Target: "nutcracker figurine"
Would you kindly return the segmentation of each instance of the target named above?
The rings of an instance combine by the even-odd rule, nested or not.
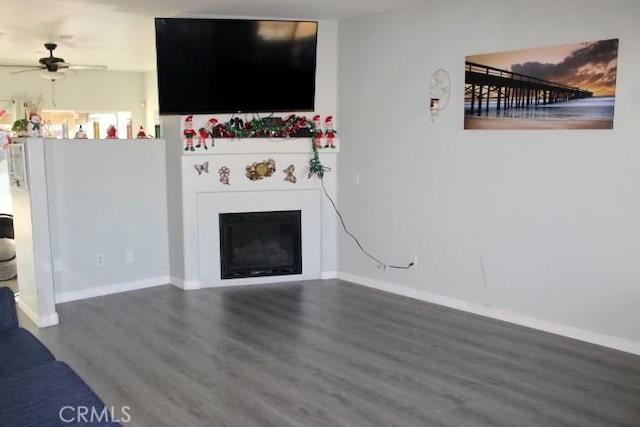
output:
[[[199,140],[196,146],[198,149],[202,144],[204,147],[204,149],[208,150],[207,143],[206,145],[206,140],[209,136],[211,139],[211,146],[214,147],[214,130],[218,123],[218,119],[212,118],[208,120],[205,126],[199,129]]]
[[[333,116],[327,116],[325,120],[325,135],[326,137],[325,148],[329,147],[336,148],[334,143],[336,138],[337,132],[333,126]]]
[[[312,120],[313,124],[312,136],[313,140],[314,147],[317,149],[322,147],[322,142],[323,134],[321,122],[320,115],[315,115]]]
[[[193,138],[198,134],[193,128],[193,116],[189,115],[185,120],[184,130],[183,133],[186,140],[184,151],[195,151],[193,144]]]

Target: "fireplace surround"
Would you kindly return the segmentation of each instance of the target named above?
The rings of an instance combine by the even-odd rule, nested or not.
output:
[[[202,193],[198,195],[198,224],[199,236],[198,240],[199,278],[203,286],[220,286],[270,283],[293,280],[317,279],[321,277],[324,243],[322,229],[322,197],[320,190],[293,190],[291,191],[262,191],[248,192]],[[274,275],[269,276],[261,275],[224,279],[220,260],[222,256],[220,241],[220,214],[235,213],[268,212],[273,211],[300,211],[300,234],[302,270],[300,274]]]
[[[309,162],[313,155],[310,138],[274,139],[253,138],[249,140],[216,140],[215,146],[206,151],[184,152],[180,143],[167,148],[176,151],[172,154],[180,157],[180,180],[168,182],[169,199],[181,201],[176,205],[171,205],[169,211],[169,238],[174,244],[170,245],[171,283],[184,289],[197,289],[207,287],[247,285],[291,281],[335,278],[337,267],[337,217],[323,191],[321,179],[314,177],[308,178]],[[285,211],[300,211],[301,256],[302,270],[300,274],[223,278],[221,263],[219,214],[231,213]],[[339,145],[334,149],[320,150],[322,164],[332,170],[323,177],[324,185],[331,196],[336,198],[337,160],[340,149]],[[252,180],[246,176],[246,166],[273,158],[274,173],[259,180]],[[228,171],[228,184],[219,179],[219,170]],[[200,166],[204,164],[208,165],[207,172]],[[298,178],[292,181],[291,174]]]

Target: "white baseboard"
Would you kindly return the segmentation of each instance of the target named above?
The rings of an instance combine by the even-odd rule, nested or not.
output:
[[[40,317],[40,321],[38,325],[41,328],[52,326],[59,324],[59,317],[57,312],[50,314],[52,315]]]
[[[296,282],[308,280],[316,280],[320,278],[319,274],[315,275],[307,274],[294,274],[292,275],[279,275],[269,276],[251,277],[232,279],[223,279],[214,282],[201,284],[202,288],[236,287],[239,286],[251,286],[267,284],[291,282]]]
[[[320,276],[321,280],[325,280],[334,279],[338,278],[338,272],[336,271],[322,271]]]
[[[30,307],[18,298],[17,301],[17,306],[37,327],[42,328],[57,325],[59,322],[59,317],[57,311],[50,315],[41,317],[37,315]]]
[[[31,308],[18,297],[16,301],[18,307],[33,323],[37,325],[40,323],[39,318]]]
[[[183,290],[193,290],[207,288],[242,286],[248,286],[275,283],[317,279],[319,277],[304,277],[304,275],[291,275],[289,276],[274,276],[247,278],[237,279],[221,280],[218,282],[210,284],[204,284],[199,281],[186,281],[180,278],[174,277],[170,277],[170,283],[174,286]],[[323,280],[332,279],[336,279],[338,275],[337,271],[330,271],[326,272],[321,272],[319,279]]]
[[[147,279],[131,282],[116,284],[90,288],[78,291],[62,292],[55,295],[55,299],[57,304],[97,297],[118,293],[165,285],[170,283],[170,279],[167,275],[166,277],[160,277]]]
[[[201,289],[202,287],[201,283],[198,281],[186,281],[180,278],[175,277],[171,276],[173,277],[170,277],[170,283],[174,286],[179,288],[183,290],[192,290]]]
[[[338,272],[339,279],[388,292],[447,307],[535,329],[598,345],[634,354],[640,355],[640,342],[637,342],[569,326],[518,314],[510,311],[485,306],[410,288],[405,286],[376,280],[346,273]]]

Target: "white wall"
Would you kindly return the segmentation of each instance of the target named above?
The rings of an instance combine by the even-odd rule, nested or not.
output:
[[[41,109],[71,110],[81,112],[99,112],[131,111],[133,123],[145,124],[145,110],[141,105],[147,98],[144,73],[134,72],[100,71],[79,71],[53,84],[41,77],[39,71],[10,74],[15,69],[0,68],[0,99],[21,99],[36,98],[41,94],[43,98]]]
[[[169,245],[169,269],[172,284],[177,285],[184,282],[185,274],[184,243],[183,245],[185,222],[183,210],[182,157],[183,153],[182,142],[180,138],[181,125],[179,116],[163,116],[161,120],[162,131],[166,137],[166,151],[167,195],[168,205],[167,205]]]
[[[20,296],[18,303],[21,310],[40,328],[58,324],[58,315],[55,308],[52,265],[52,249],[50,243],[49,201],[47,183],[45,146],[42,139],[24,139],[19,142],[24,145],[24,155],[13,161],[16,165],[18,161],[24,166],[13,169],[26,172],[15,177],[21,180],[20,188],[11,188],[14,211],[14,225],[16,249],[16,257]]]
[[[338,128],[342,142],[339,188],[341,209],[349,225],[368,250],[392,263],[406,263],[412,253],[419,256],[419,268],[411,271],[378,270],[343,234],[339,246],[339,268],[345,278],[531,325],[640,353],[640,285],[640,190],[640,149],[637,142],[640,131],[640,84],[636,74],[640,66],[640,3],[636,0],[582,0],[519,2],[492,0],[435,0],[339,22]],[[619,37],[618,77],[614,131],[463,131],[464,59],[466,55],[570,43]],[[432,72],[441,67],[450,71],[453,97],[434,124],[428,115],[428,87]],[[353,180],[356,172],[360,174],[359,186]]]
[[[317,54],[316,65],[316,96],[315,101],[316,113],[323,116],[336,114],[337,104],[337,57],[336,53],[338,49],[338,26],[336,22],[330,21],[318,21],[318,28]]]
[[[154,70],[144,73],[145,112],[145,123],[143,124],[148,133],[158,137],[155,133],[155,124],[160,123],[159,112],[158,90],[157,77],[157,72]],[[160,137],[164,137],[161,132]]]
[[[13,208],[10,185],[9,183],[8,162],[8,150],[0,150],[0,213],[13,213]]]
[[[165,145],[163,140],[134,141],[126,140],[73,141],[45,140],[47,161],[46,167],[50,209],[51,241],[56,301],[61,302],[154,285],[165,284],[169,282]],[[104,265],[98,266],[95,259],[98,254],[104,254]],[[134,252],[134,262],[128,262],[125,255],[130,250]]]

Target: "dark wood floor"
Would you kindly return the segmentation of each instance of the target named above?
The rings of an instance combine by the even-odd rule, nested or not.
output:
[[[397,296],[336,280],[187,291],[167,286],[58,305],[62,324],[35,332],[58,358],[70,364],[110,406],[130,406],[133,426],[236,426],[240,427],[335,426],[577,426],[640,426],[640,357]]]

